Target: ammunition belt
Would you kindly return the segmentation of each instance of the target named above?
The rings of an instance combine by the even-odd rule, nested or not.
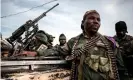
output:
[[[96,42],[101,38],[103,41],[108,51],[108,55],[111,59],[111,61],[112,67],[111,65],[112,69],[112,70],[115,80],[121,80],[119,78],[118,69],[116,63],[116,58],[110,46],[108,45],[107,40],[104,40],[105,37],[102,36],[102,38],[99,36],[101,35],[98,36],[94,38],[93,38],[87,42],[85,46],[79,50],[74,50],[78,42],[78,40],[75,40],[75,42],[72,51],[73,49],[72,53],[73,59],[74,59],[79,56],[81,55],[91,48],[95,46],[95,42]],[[76,62],[74,61],[72,62],[71,75],[71,80],[75,80],[76,72],[75,74],[76,70],[75,72],[76,68],[75,70],[76,66]]]
[[[111,66],[115,80],[120,80],[118,72],[118,70],[116,62],[116,58],[113,51],[109,45],[108,41],[106,41],[108,40],[104,38],[106,37],[107,39],[108,37],[105,36],[105,37],[104,37],[103,35],[101,39],[103,40],[103,42],[105,45],[108,51],[108,55],[111,59],[111,62],[112,66]]]
[[[72,53],[73,59],[74,59],[81,55],[87,51],[89,51],[87,50],[95,46],[95,42],[99,40],[100,39],[100,35],[96,36],[98,37],[93,37],[86,43],[84,47],[78,50],[75,50],[77,43],[78,45],[78,40],[80,39],[76,39],[74,43],[74,45],[72,49]],[[71,80],[76,80],[76,76],[77,74],[76,69],[77,65],[75,59],[72,63],[71,74]]]

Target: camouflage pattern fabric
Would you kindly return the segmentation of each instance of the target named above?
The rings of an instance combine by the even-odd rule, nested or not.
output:
[[[131,80],[129,78],[130,76],[133,77],[133,71],[132,66],[133,68],[132,64],[133,60],[133,37],[129,35],[124,35],[126,36],[122,39],[120,39],[116,36],[114,36],[114,38],[119,45],[119,48],[118,53],[122,54],[122,57],[123,61],[121,60],[119,58],[119,63],[122,64],[118,66],[119,68],[120,73],[121,75],[121,79],[123,80]],[[125,63],[123,65],[122,61],[123,62]],[[125,79],[124,78],[125,75]]]
[[[78,76],[75,76],[75,78],[71,80],[111,80],[109,79],[114,77],[111,75],[110,74],[111,66],[109,67],[106,66],[110,66],[108,64],[112,65],[112,63],[110,63],[110,59],[108,55],[107,54],[106,47],[103,40],[97,40],[99,41],[95,43],[98,45],[92,48],[89,48],[91,49],[87,51],[89,52],[85,52],[84,55],[84,57],[82,57],[83,55],[82,55],[78,57],[77,58],[75,69],[76,73],[73,74]],[[78,37],[80,37],[76,46],[75,51],[76,53],[76,50],[83,48],[83,45],[87,44],[86,43],[87,37],[82,34],[78,36],[69,40],[68,43],[68,51],[70,51],[71,52],[73,48],[72,48],[74,44],[75,39]],[[112,42],[107,40],[111,48],[111,44],[113,48]],[[105,62],[104,66],[100,64],[102,64],[102,61],[106,61]],[[83,64],[82,65],[82,66],[79,65]],[[80,62],[83,61],[82,63]],[[101,61],[100,63],[98,62]],[[108,61],[109,59],[109,63]],[[106,60],[103,60],[104,59]]]

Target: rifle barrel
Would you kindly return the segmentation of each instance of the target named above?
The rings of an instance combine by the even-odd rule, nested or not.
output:
[[[39,16],[33,20],[33,23],[35,23],[39,21],[39,20],[45,16],[46,16],[46,12],[47,13],[54,8],[60,4],[58,2],[57,4],[53,6],[53,7],[49,9],[45,12],[43,13]]]

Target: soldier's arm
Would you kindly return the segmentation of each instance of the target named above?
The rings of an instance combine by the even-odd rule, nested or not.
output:
[[[130,53],[126,56],[129,58],[133,58],[133,39],[132,41],[131,39],[130,44],[128,48],[128,53]]]
[[[131,42],[131,49],[133,49],[133,39]]]
[[[133,39],[131,42],[131,51],[133,57]]]
[[[59,49],[58,49],[61,54],[65,56],[67,56],[71,55],[71,51],[73,46],[74,40],[72,37],[66,44],[63,48],[59,47]]]
[[[71,38],[67,43],[67,49],[70,56],[71,54],[71,52],[74,45],[75,39],[76,38]]]

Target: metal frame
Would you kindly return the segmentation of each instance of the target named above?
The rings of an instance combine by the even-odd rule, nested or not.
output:
[[[38,61],[32,60],[30,61],[1,61],[1,66],[18,66],[23,65],[21,66],[28,65],[35,65],[48,64],[66,64],[68,62],[65,60],[44,60],[46,61],[42,60]]]

